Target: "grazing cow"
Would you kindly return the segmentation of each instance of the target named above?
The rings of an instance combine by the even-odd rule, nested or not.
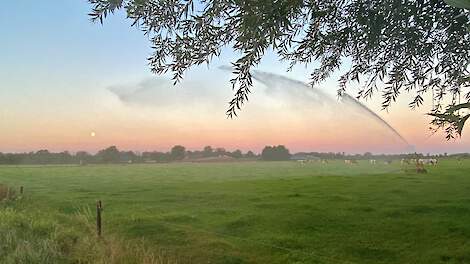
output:
[[[416,164],[416,169],[417,173],[421,173],[423,174],[427,173],[427,171],[424,167],[424,164],[419,162],[417,163]]]
[[[345,164],[352,164],[351,160],[344,160]]]
[[[410,161],[412,160],[406,159],[401,159],[401,165],[410,164]]]
[[[385,159],[384,164],[389,165],[392,163],[392,160],[386,160]]]
[[[320,161],[322,162],[320,163],[324,164],[328,164],[328,160],[324,159]]]
[[[368,161],[370,162],[368,163],[372,164],[376,164],[376,160],[374,159],[372,159]]]
[[[298,163],[300,163],[300,165],[304,165],[306,161],[304,160],[297,160]]]
[[[426,159],[419,159],[417,163],[431,165],[437,165],[438,161],[438,160],[433,158],[430,158]]]

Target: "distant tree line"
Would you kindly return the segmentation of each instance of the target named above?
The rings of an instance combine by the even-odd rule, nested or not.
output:
[[[182,160],[186,159],[190,160],[207,158],[226,157],[237,159],[252,159],[259,157],[251,151],[247,151],[246,153],[242,153],[242,151],[238,149],[232,152],[220,147],[216,148],[212,148],[211,146],[207,146],[200,150],[186,150],[185,146],[176,145],[168,152],[160,152],[156,151],[152,152],[143,152],[141,156],[144,161],[166,162]]]
[[[340,159],[382,159],[386,160],[408,158],[437,157],[470,158],[470,153],[464,153],[447,155],[447,153],[435,155],[417,153],[409,154],[373,154],[369,152],[362,154],[347,154],[343,152],[302,152],[291,154],[287,148],[283,145],[273,146],[266,146],[259,155],[251,151],[248,151],[244,153],[240,150],[228,151],[222,147],[214,148],[207,146],[200,150],[187,150],[184,146],[176,145],[166,152],[155,151],[145,152],[121,151],[115,145],[101,150],[94,154],[83,151],[79,151],[74,154],[67,151],[54,153],[47,150],[40,150],[35,152],[21,153],[0,153],[0,164],[78,164],[123,163],[160,163],[186,160],[191,161],[216,159],[253,160],[278,161],[294,159],[325,159],[329,160]]]
[[[0,164],[82,164],[115,163],[134,163],[157,162],[166,162],[223,157],[233,159],[259,159],[258,155],[251,151],[244,153],[240,150],[228,151],[223,148],[214,148],[207,146],[202,150],[186,150],[185,146],[177,145],[167,152],[151,151],[153,152],[145,152],[121,151],[115,146],[111,146],[105,149],[100,150],[95,155],[84,151],[79,151],[74,154],[67,151],[55,153],[47,150],[40,150],[35,152],[21,153],[4,153],[0,152]]]

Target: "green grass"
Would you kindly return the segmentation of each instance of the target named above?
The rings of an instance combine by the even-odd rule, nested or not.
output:
[[[128,241],[140,241],[152,250],[178,257],[178,263],[420,263],[470,263],[470,161],[459,163],[449,160],[428,168],[428,175],[404,171],[397,162],[391,165],[361,163],[357,165],[346,165],[340,162],[325,164],[314,163],[303,166],[294,162],[249,162],[245,163],[130,165],[67,167],[0,167],[0,182],[12,186],[25,186],[25,197],[16,207],[62,225],[60,218],[73,216],[87,207],[92,208],[98,198],[104,203],[104,236],[116,236]],[[71,218],[66,225],[75,228],[80,224]]]

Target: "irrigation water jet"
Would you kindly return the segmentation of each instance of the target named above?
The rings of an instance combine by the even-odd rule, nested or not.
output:
[[[285,92],[290,92],[294,90],[301,90],[302,92],[309,93],[309,98],[314,103],[324,106],[335,107],[340,106],[344,107],[344,110],[349,111],[353,110],[358,112],[374,121],[385,129],[397,139],[403,143],[407,152],[413,152],[414,148],[398,131],[382,118],[355,98],[345,92],[338,101],[334,96],[300,81],[276,74],[255,70],[252,73],[252,78],[263,84],[267,87],[267,92],[269,93],[270,89],[279,88],[284,88]],[[223,66],[219,68],[225,70],[233,70],[228,66]],[[290,89],[285,89],[287,87]]]

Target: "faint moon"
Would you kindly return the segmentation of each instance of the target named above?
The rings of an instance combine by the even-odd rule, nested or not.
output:
[[[95,137],[96,135],[96,133],[95,132],[91,132],[90,135],[91,137]]]

